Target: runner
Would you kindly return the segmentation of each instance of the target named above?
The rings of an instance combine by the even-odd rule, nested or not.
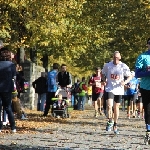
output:
[[[124,85],[127,87],[127,98],[128,102],[127,111],[127,116],[130,120],[130,111],[132,114],[134,119],[136,116],[135,112],[136,110],[136,103],[137,95],[138,87],[138,83],[139,83],[137,78],[135,78],[135,72],[133,71],[131,71],[132,77],[133,78],[129,81],[130,82],[126,84],[128,85]]]
[[[109,119],[107,123],[106,130],[107,131],[111,131],[112,126],[113,127],[114,133],[117,134],[119,133],[117,128],[117,124],[119,115],[119,107],[122,96],[123,94],[124,96],[124,85],[128,83],[130,81],[131,77],[131,73],[129,67],[125,64],[120,61],[121,57],[119,51],[115,51],[113,55],[113,60],[110,62],[105,64],[102,70],[102,73],[103,81],[107,82],[106,83],[106,85],[105,89],[107,93],[107,103],[108,119]],[[114,121],[113,123],[112,112],[112,108],[114,105]],[[127,80],[124,81],[124,76],[127,76]]]
[[[92,85],[92,98],[93,104],[95,111],[95,115],[93,116],[98,117],[98,114],[102,115],[103,114],[102,111],[102,104],[101,106],[102,102],[102,98],[104,90],[104,87],[101,76],[101,71],[100,67],[97,67],[96,69],[96,73],[91,77],[89,81],[89,85]]]
[[[150,143],[150,38],[148,38],[147,41],[148,50],[139,55],[136,61],[135,68],[136,69],[135,73],[137,78],[141,78],[140,86],[140,90],[142,98],[144,111],[145,115],[146,132],[145,141],[145,143],[148,144]]]

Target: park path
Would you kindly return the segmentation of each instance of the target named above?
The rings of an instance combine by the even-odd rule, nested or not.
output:
[[[94,110],[88,108],[84,111],[80,111],[74,110],[70,113],[72,117],[67,119],[57,119],[53,120],[49,118],[41,118],[33,114],[30,116],[28,120],[21,122],[26,122],[30,123],[35,116],[36,118],[35,128],[31,127],[26,128],[22,125],[23,130],[29,130],[32,132],[19,132],[19,131],[15,134],[6,133],[0,134],[0,150],[65,150],[97,150],[143,150],[150,149],[150,145],[145,145],[144,142],[145,129],[144,120],[136,118],[131,118],[130,120],[126,118],[126,112],[120,111],[120,118],[118,123],[120,134],[118,135],[114,135],[112,130],[111,132],[105,132],[105,128],[107,120],[105,116],[100,116],[97,118],[93,118]],[[46,126],[38,127],[37,125],[42,122],[47,122]]]

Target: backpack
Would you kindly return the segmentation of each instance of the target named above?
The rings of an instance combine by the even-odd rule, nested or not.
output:
[[[20,82],[21,83],[17,83],[18,85],[19,90],[18,88],[19,92],[23,93],[27,93],[27,91],[29,88],[29,83],[26,79],[22,78]]]
[[[76,91],[77,93],[81,93],[83,91],[81,90],[87,91],[87,88],[85,83],[84,82],[80,82],[77,86]],[[82,83],[82,87],[81,85]]]
[[[80,90],[80,85],[81,81],[80,83],[75,85],[75,93],[79,93],[83,90],[81,88]]]
[[[48,86],[52,86],[56,85],[56,76],[57,76],[56,72],[52,71],[51,71],[49,72],[48,73]]]
[[[26,80],[24,80],[23,92],[26,93],[29,88],[29,82]]]

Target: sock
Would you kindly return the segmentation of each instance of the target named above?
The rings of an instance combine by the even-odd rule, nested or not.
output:
[[[112,118],[109,118],[109,122],[112,123]]]
[[[114,126],[117,126],[117,124],[118,123],[114,122]]]

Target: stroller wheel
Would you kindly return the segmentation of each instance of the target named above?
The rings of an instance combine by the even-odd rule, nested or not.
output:
[[[66,114],[62,114],[62,118],[66,118]]]
[[[67,114],[67,118],[70,118],[70,116],[71,115]]]
[[[52,115],[55,119],[56,117],[56,113],[52,113]]]

